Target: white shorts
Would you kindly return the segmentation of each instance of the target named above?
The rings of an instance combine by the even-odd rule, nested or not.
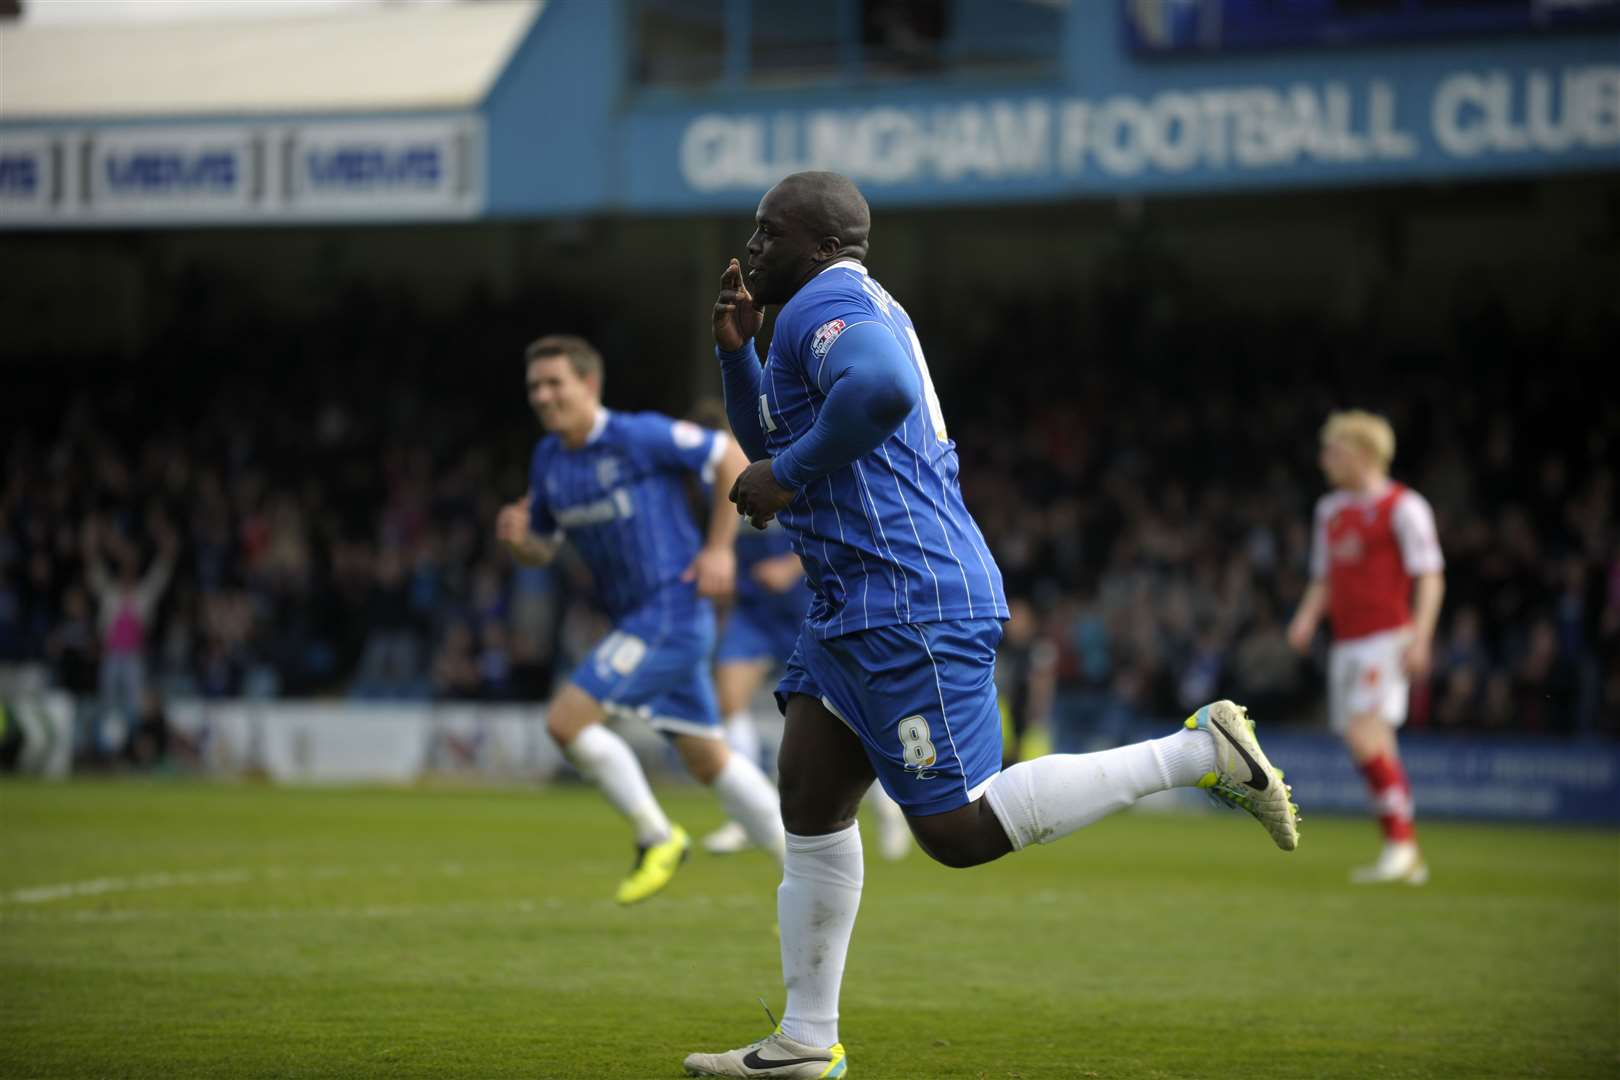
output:
[[[1393,727],[1399,728],[1406,721],[1409,692],[1409,681],[1402,664],[1402,655],[1411,637],[1409,628],[1401,628],[1332,644],[1329,654],[1329,700],[1331,729],[1336,733],[1345,733],[1353,716],[1376,713]]]

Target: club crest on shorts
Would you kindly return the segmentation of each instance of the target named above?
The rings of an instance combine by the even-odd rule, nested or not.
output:
[[[817,329],[812,339],[811,350],[814,356],[819,359],[824,358],[837,339],[846,328],[846,322],[841,319],[835,319],[825,323]]]

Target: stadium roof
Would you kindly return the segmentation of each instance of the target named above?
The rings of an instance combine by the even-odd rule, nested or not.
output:
[[[546,0],[486,0],[476,3],[268,19],[155,24],[11,26],[0,27],[0,121],[186,116],[464,109],[479,106]]]

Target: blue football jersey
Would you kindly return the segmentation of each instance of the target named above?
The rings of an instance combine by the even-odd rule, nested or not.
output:
[[[592,571],[598,602],[614,618],[661,598],[688,604],[695,598],[695,585],[678,581],[696,555],[702,539],[690,511],[684,476],[697,474],[712,484],[712,472],[726,446],[725,435],[656,413],[621,413],[602,409],[585,446],[570,450],[555,433],[540,439],[533,454],[530,484],[530,518],[532,531],[547,538],[563,533]]]
[[[1001,575],[978,527],[963,504],[958,482],[959,464],[917,335],[907,312],[858,263],[837,263],[810,280],[779,312],[760,384],[759,422],[773,458],[811,428],[831,386],[825,361],[845,329],[872,321],[888,329],[917,369],[923,393],[917,407],[876,450],[808,485],[778,517],[793,538],[815,597],[807,620],[814,635],[824,639],[889,625],[1008,616]]]

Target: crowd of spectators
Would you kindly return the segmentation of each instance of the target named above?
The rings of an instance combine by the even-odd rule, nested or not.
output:
[[[1013,381],[984,353],[966,356],[941,380],[967,497],[1004,570],[1010,594],[1028,600],[1057,658],[1056,727],[1105,733],[1137,719],[1177,716],[1216,696],[1235,696],[1271,722],[1321,720],[1321,656],[1299,658],[1283,639],[1287,620],[1305,585],[1318,427],[1330,408],[1358,403],[1386,409],[1402,438],[1393,472],[1432,500],[1449,565],[1433,675],[1415,684],[1412,724],[1428,728],[1615,735],[1620,709],[1620,532],[1615,525],[1615,412],[1589,400],[1572,408],[1483,378],[1462,386],[1443,365],[1384,379],[1387,392],[1346,400],[1326,361],[1240,372],[1218,365],[1094,365]],[[178,363],[157,374],[117,374],[7,432],[0,486],[0,663],[41,663],[60,687],[139,716],[144,696],[338,696],[368,699],[538,700],[603,628],[576,563],[529,571],[512,566],[492,540],[498,505],[522,492],[534,427],[515,375],[452,395],[426,377],[433,336],[400,311],[387,311],[376,360],[331,376],[320,369],[208,374]],[[1241,347],[1279,356],[1299,344],[1299,329],[1279,325]],[[519,357],[523,331],[504,328],[493,356]],[[425,356],[421,368],[397,365],[406,339]]]

